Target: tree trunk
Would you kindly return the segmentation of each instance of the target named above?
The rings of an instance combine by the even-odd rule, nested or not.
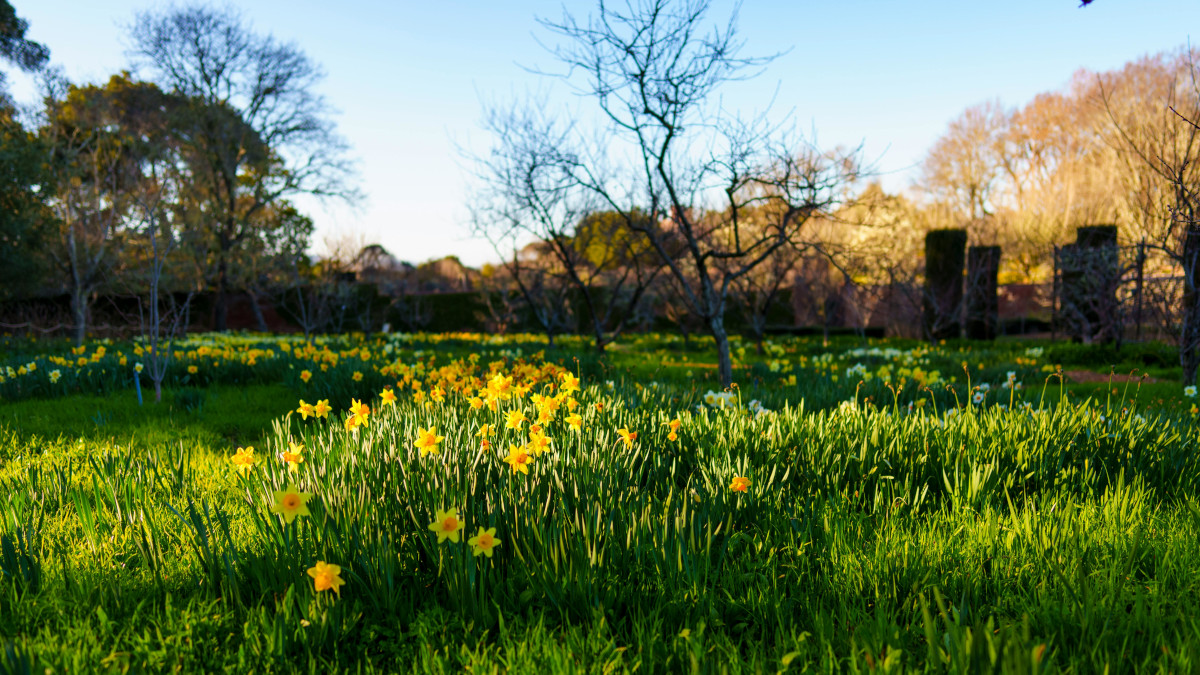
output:
[[[715,340],[718,358],[718,373],[721,386],[725,388],[731,386],[733,382],[731,357],[728,336],[724,324],[724,318],[722,313],[717,313],[710,321],[710,330]]]
[[[264,333],[270,332],[264,315],[260,306],[258,294],[252,288],[248,288],[247,292],[250,298],[253,311],[256,323],[256,328],[259,332]]]
[[[1185,279],[1183,328],[1179,346],[1181,364],[1183,372],[1183,385],[1190,386],[1196,383],[1197,370],[1200,365],[1200,289],[1196,288],[1200,280],[1200,224],[1189,222],[1184,244],[1183,266]]]
[[[152,354],[150,371],[155,393],[155,404],[161,404],[161,384],[165,370],[165,365],[161,351],[161,331],[162,325],[158,292],[161,279],[161,253],[158,247],[158,242],[155,226],[152,222],[150,229],[154,259],[151,269],[149,303],[150,325],[149,329]]]
[[[604,338],[604,329],[590,302],[590,298],[585,294],[585,300],[588,300],[587,304],[587,308],[591,317],[591,321],[595,338],[595,347],[597,354],[603,355],[607,344]]]
[[[88,301],[87,292],[79,286],[75,286],[72,290],[71,304],[72,314],[74,321],[74,337],[76,346],[82,346],[86,335],[88,307]]]
[[[218,264],[217,285],[217,290],[213,312],[213,330],[219,332],[223,332],[227,330],[227,316],[228,312],[227,297],[227,264],[223,257]]]

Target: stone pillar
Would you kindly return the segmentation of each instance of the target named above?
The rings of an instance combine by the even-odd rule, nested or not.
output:
[[[1100,225],[1078,227],[1076,241],[1063,247],[1059,255],[1061,282],[1060,300],[1062,321],[1065,332],[1074,339],[1089,343],[1117,339],[1122,326],[1120,308],[1115,294],[1120,281],[1120,265],[1116,225]]]
[[[967,233],[965,229],[941,229],[928,232],[925,241],[925,282],[923,302],[924,331],[927,337],[934,340],[959,338],[961,334],[961,315],[963,296],[963,278]]]
[[[966,302],[966,335],[969,340],[994,340],[997,334],[998,320],[998,274],[1001,256],[1001,246],[971,246],[968,251]]]

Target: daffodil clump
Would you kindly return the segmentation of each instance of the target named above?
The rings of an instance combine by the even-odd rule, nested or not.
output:
[[[583,448],[587,419],[602,420],[603,405],[595,405],[588,413],[579,399],[583,389],[578,376],[555,364],[531,364],[518,360],[508,368],[499,360],[484,364],[473,356],[430,371],[420,364],[390,366],[387,371],[397,378],[372,396],[352,397],[348,409],[339,415],[324,398],[313,402],[302,399],[285,420],[277,452],[258,455],[253,448],[238,448],[229,458],[234,474],[250,489],[255,480],[264,480],[271,498],[268,511],[288,526],[316,518],[288,538],[312,543],[309,559],[317,562],[308,570],[316,591],[331,590],[340,597],[344,585],[354,588],[353,576],[345,577],[345,556],[323,544],[331,532],[343,532],[340,525],[329,531],[325,526],[352,509],[367,505],[350,495],[397,482],[410,484],[404,502],[427,492],[420,476],[436,476],[466,460],[482,468],[495,488],[520,491],[533,489],[562,457],[560,450]],[[486,517],[466,540],[473,557],[493,558],[507,525]],[[458,543],[468,520],[455,509],[443,510],[439,505],[429,526],[439,544]],[[379,505],[396,503],[396,496],[382,502],[372,498],[373,509],[359,514],[355,522],[404,523],[390,517],[380,521]],[[619,427],[612,450],[632,448],[639,433]],[[346,467],[375,467],[370,478],[347,481]],[[280,541],[267,520],[260,520],[265,541]],[[683,422],[675,419],[669,432],[675,439]],[[368,448],[379,448],[384,454],[368,461]],[[391,535],[401,540],[411,535],[400,531]],[[312,503],[320,503],[320,510],[309,510]],[[453,428],[453,436],[439,431]],[[339,558],[340,567],[328,561]]]
[[[255,481],[264,481],[271,514],[296,533],[281,536],[268,520],[260,520],[264,543],[308,547],[298,553],[313,566],[306,569],[316,592],[351,590],[366,572],[357,569],[340,538],[353,531],[370,540],[377,536],[396,542],[414,541],[409,509],[429,510],[432,519],[422,524],[434,539],[420,548],[438,560],[453,551],[444,546],[466,544],[472,557],[508,565],[497,552],[519,553],[525,515],[514,518],[501,504],[508,499],[532,506],[561,473],[585,462],[630,462],[655,446],[685,447],[689,422],[678,414],[653,421],[630,415],[612,386],[585,388],[579,376],[557,364],[491,361],[470,356],[430,371],[419,364],[390,366],[394,381],[371,396],[352,397],[348,409],[338,414],[325,399],[301,400],[278,429],[278,451],[256,454],[253,448],[238,448],[229,458],[235,474],[253,497]],[[714,469],[709,493],[747,494],[753,468],[744,462]],[[459,574],[470,574],[461,559],[451,555],[438,565],[451,593],[465,592]],[[443,508],[442,501],[453,497],[460,507]]]

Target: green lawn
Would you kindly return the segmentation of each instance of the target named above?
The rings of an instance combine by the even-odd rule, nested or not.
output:
[[[118,391],[106,396],[76,395],[53,399],[30,399],[0,405],[0,424],[27,438],[108,440],[142,450],[156,444],[186,442],[214,449],[259,443],[268,431],[270,420],[295,406],[295,394],[282,385],[256,385],[247,387],[215,386],[209,389],[165,390],[161,404],[150,400],[139,406],[133,390]]]
[[[163,403],[138,405],[133,390],[115,386],[104,395],[33,396],[0,404],[0,672],[835,672],[1191,672],[1200,655],[1200,435],[1176,380],[1111,389],[1107,383],[1041,389],[1041,364],[1021,366],[1026,388],[1011,394],[997,386],[1025,345],[917,356],[847,356],[818,367],[819,348],[800,342],[744,363],[736,396],[725,408],[702,403],[710,384],[697,374],[710,354],[665,340],[617,350],[604,359],[568,351],[466,357],[480,347],[409,345],[387,375],[363,368],[344,346],[339,364],[306,383],[295,378],[303,364],[267,363],[266,370],[211,371],[209,386],[167,390]],[[951,376],[959,360],[968,360],[971,380],[994,384],[987,403],[947,411],[967,379],[937,391],[847,382],[846,369],[858,363],[877,375],[907,364]],[[308,495],[308,513],[289,522],[272,511],[289,485]],[[341,591],[322,590],[308,572],[321,561],[340,565]],[[429,527],[451,508],[465,529],[443,542]],[[344,422],[351,397],[370,405],[367,426],[349,432]],[[297,405],[330,397],[336,404],[329,418],[302,420]],[[541,453],[527,421],[508,428],[508,412],[542,421],[550,449]],[[485,401],[498,372],[532,388]],[[500,545],[477,557],[468,539],[491,527]],[[254,446],[254,465],[242,474],[230,460],[236,448]],[[564,391],[563,366],[583,373],[582,392]],[[444,437],[431,454],[414,447],[420,430]],[[396,405],[385,406],[378,395],[383,382],[400,382]],[[295,473],[281,454],[291,442],[304,447]],[[999,409],[1010,398],[1031,401],[1032,409]],[[757,397],[771,412],[755,415],[745,409]],[[511,468],[528,449],[528,474]],[[734,476],[750,479],[746,492],[732,490]],[[796,368],[769,368],[781,358]]]

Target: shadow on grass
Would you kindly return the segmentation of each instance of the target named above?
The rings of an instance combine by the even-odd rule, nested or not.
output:
[[[285,414],[297,405],[294,393],[282,385],[258,385],[242,387],[214,387],[203,389],[164,390],[162,403],[148,401],[139,407],[134,391],[123,391],[111,396],[79,395],[50,400],[29,400],[0,404],[0,427],[4,427],[26,442],[34,437],[50,439],[64,438],[109,439],[128,443],[135,448],[167,442],[187,441],[207,446],[252,445],[264,438],[273,419]]]

